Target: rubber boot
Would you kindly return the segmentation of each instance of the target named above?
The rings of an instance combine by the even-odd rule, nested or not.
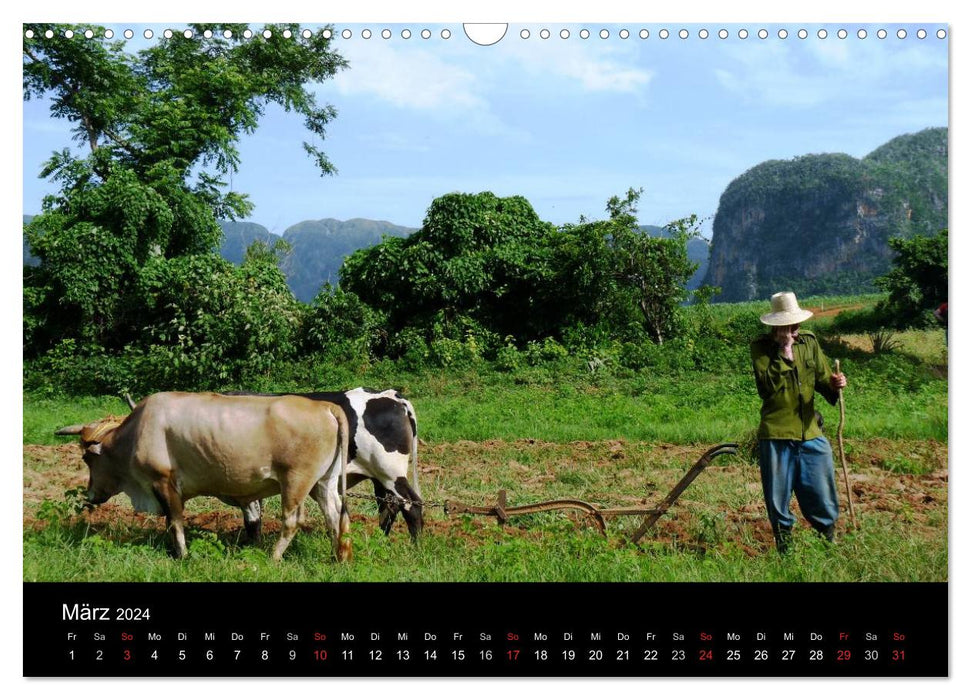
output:
[[[779,526],[775,532],[775,539],[777,550],[781,556],[785,556],[790,552],[792,540],[791,528]]]

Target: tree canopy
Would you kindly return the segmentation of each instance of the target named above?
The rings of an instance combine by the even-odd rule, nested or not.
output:
[[[216,220],[246,216],[253,208],[246,195],[227,188],[225,178],[239,167],[238,142],[243,135],[254,131],[267,106],[273,103],[301,115],[313,139],[303,145],[324,175],[336,169],[317,145],[337,111],[330,105],[319,105],[308,84],[327,80],[347,65],[323,32],[305,32],[297,25],[269,25],[245,38],[246,25],[190,24],[191,38],[177,31],[136,53],[126,52],[124,42],[107,40],[102,26],[30,24],[26,26],[23,47],[23,92],[25,100],[48,97],[52,116],[72,122],[75,147],[53,153],[40,173],[58,184],[59,192],[44,199],[42,213],[25,226],[25,235],[41,266],[25,273],[25,351],[41,352],[58,339],[73,338],[105,347],[122,346],[144,332],[145,309],[138,305],[144,270],[157,270],[164,260],[213,254],[222,235]]]

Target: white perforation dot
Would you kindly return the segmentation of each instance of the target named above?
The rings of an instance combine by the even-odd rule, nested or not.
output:
[[[842,29],[838,30],[837,35],[839,39],[846,39],[848,35],[848,33],[845,29]]]
[[[582,29],[579,34],[580,38],[583,39],[588,39],[590,35],[590,32],[586,29]]]
[[[738,33],[739,38],[745,40],[748,36],[748,31],[745,29],[741,29]]]
[[[94,35],[93,31],[89,29],[84,32],[84,36],[88,39],[92,39]]]
[[[758,37],[761,39],[767,39],[768,35],[768,31],[767,30],[763,28],[758,31]]]
[[[661,29],[658,34],[660,39],[664,40],[668,38],[670,33],[667,29]]]
[[[646,39],[648,38],[650,34],[648,30],[646,29],[642,29],[639,33],[639,37],[642,39]]]
[[[420,34],[423,39],[429,39],[431,36],[431,31],[427,29],[423,29]]]
[[[778,32],[778,37],[781,39],[785,39],[788,37],[788,33],[786,29],[780,29]]]
[[[392,34],[392,32],[388,29],[384,29],[381,33],[382,38],[386,39],[386,40],[391,38]]]
[[[688,38],[689,36],[689,32],[685,29],[683,29],[679,31],[679,37],[683,40]]]
[[[806,29],[801,29],[797,32],[797,36],[801,39],[805,39],[808,37],[808,33]]]
[[[292,31],[286,28],[283,32],[283,37],[286,39],[291,39],[293,35],[292,36]]]
[[[51,30],[46,30],[44,36],[48,39],[52,39],[54,36],[54,32]]]
[[[154,34],[151,29],[146,29],[143,33],[144,38],[147,39],[152,39],[154,35]]]
[[[886,38],[888,34],[886,30],[885,29],[881,29],[877,31],[877,37],[880,39],[884,39]]]
[[[207,39],[211,39],[213,37],[213,33],[212,31],[207,29],[203,32],[203,36]]]
[[[269,29],[265,29],[262,33],[263,38],[268,39],[272,38],[272,33]]]
[[[352,36],[352,31],[348,29],[344,29],[341,33],[341,37],[344,39],[350,39]]]
[[[947,32],[943,29],[939,29],[936,34],[936,35],[939,39],[943,39],[947,37]]]
[[[560,34],[561,39],[568,39],[570,35],[570,31],[566,29],[562,29],[564,30],[561,30],[559,36]]]
[[[907,35],[907,33],[905,29],[899,29],[897,33],[897,37],[900,39],[905,39]]]
[[[227,29],[223,31],[223,37],[227,39],[229,39],[233,37],[232,31]]]
[[[411,36],[411,31],[408,29],[403,29],[401,33],[401,37],[404,39],[409,39]]]
[[[171,29],[167,29],[163,31],[163,36],[167,39],[171,39],[174,35]]]
[[[719,38],[723,39],[723,40],[728,38],[729,34],[729,32],[725,29],[721,29],[718,33]]]
[[[630,32],[626,29],[622,29],[619,33],[619,35],[621,39],[625,39],[629,38],[630,34]]]
[[[916,36],[920,39],[925,39],[927,35],[927,32],[923,29],[919,29],[916,34]]]
[[[698,33],[699,38],[703,39],[707,39],[709,37],[709,33],[707,29],[701,29]]]
[[[72,39],[74,36],[74,32],[69,29],[64,31],[64,37],[68,39]]]
[[[547,29],[542,29],[540,33],[540,37],[545,40],[545,39],[549,39],[551,35],[551,32]]]
[[[451,36],[451,31],[448,29],[443,29],[441,33],[441,38],[446,40],[450,38]]]
[[[27,29],[25,32],[25,36],[27,39],[31,39],[35,36],[33,30]]]
[[[245,39],[251,39],[253,35],[253,32],[249,29],[245,29],[242,35]]]
[[[520,37],[523,39],[527,39],[530,37],[530,33],[528,29],[522,29],[520,32]]]
[[[371,38],[372,34],[372,32],[368,29],[363,29],[361,33],[362,38],[366,40]]]
[[[824,29],[819,29],[817,33],[817,37],[820,39],[826,39],[828,35],[827,31]]]
[[[603,39],[607,39],[609,36],[609,31],[605,29],[602,29],[599,33],[600,38]]]
[[[329,29],[324,29],[322,33],[323,38],[327,39],[331,39],[333,36],[333,32]]]
[[[306,39],[310,39],[312,36],[312,32],[308,29],[304,29],[301,33],[302,38]]]
[[[865,29],[862,29],[858,30],[857,35],[859,39],[864,39],[867,37],[867,33]]]
[[[106,39],[111,39],[114,37],[114,33],[112,29],[109,29],[105,30],[104,35]]]

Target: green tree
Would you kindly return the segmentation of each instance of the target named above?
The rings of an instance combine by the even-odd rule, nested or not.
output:
[[[541,221],[525,198],[517,197],[500,198],[489,192],[474,194],[447,194],[432,201],[422,227],[406,239],[388,238],[378,245],[349,255],[341,270],[341,287],[372,307],[386,313],[393,333],[408,327],[423,328],[428,334],[462,340],[468,332],[486,331],[500,336],[533,337],[549,324],[543,313],[536,313],[537,290],[550,274],[546,242],[555,229],[551,224]]]
[[[876,279],[876,285],[888,293],[888,299],[879,305],[878,311],[893,319],[896,326],[922,325],[929,322],[929,311],[948,299],[948,230],[944,229],[934,236],[915,236],[909,239],[899,238],[890,239],[889,245],[896,254],[892,269],[887,274]]]
[[[126,52],[123,43],[105,40],[103,27],[33,24],[25,27],[32,35],[23,42],[23,98],[49,97],[52,115],[72,122],[79,153],[68,148],[53,154],[40,173],[59,185],[58,193],[44,199],[42,213],[25,226],[25,235],[40,264],[25,280],[25,351],[38,353],[60,338],[75,338],[98,346],[119,348],[141,335],[146,310],[137,304],[147,268],[167,267],[164,261],[210,255],[222,237],[216,219],[243,217],[252,210],[247,196],[227,188],[224,178],[236,171],[240,161],[237,146],[241,136],[254,131],[268,104],[277,104],[301,115],[315,142],[324,138],[326,125],[337,114],[331,105],[319,106],[307,83],[325,81],[347,65],[322,32],[304,33],[298,25],[269,25],[246,40],[245,25],[194,24],[191,39],[179,31],[134,55]],[[303,144],[324,175],[336,170],[317,145]],[[170,271],[189,271],[190,263],[172,265]],[[82,38],[87,29],[94,33],[92,39]]]
[[[616,293],[622,315],[628,315],[633,308],[645,331],[653,341],[660,344],[678,333],[678,309],[688,296],[686,284],[698,266],[687,257],[687,241],[698,234],[698,221],[695,215],[673,222],[666,227],[672,235],[666,238],[652,236],[640,230],[637,225],[637,203],[643,190],[630,189],[624,198],[614,196],[608,201],[607,210],[612,226],[611,243],[614,261],[614,274],[618,282]]]

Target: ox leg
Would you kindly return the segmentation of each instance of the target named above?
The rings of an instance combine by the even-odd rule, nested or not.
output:
[[[245,505],[242,509],[245,531],[249,540],[254,543],[258,543],[261,541],[262,527],[262,500],[257,500]]]
[[[402,508],[402,514],[408,527],[413,542],[417,542],[423,528],[423,517],[422,502],[420,497],[410,485],[405,477],[398,477],[395,481],[394,485],[396,493],[406,501]]]
[[[177,490],[167,479],[153,485],[153,491],[166,517],[167,529],[172,539],[172,553],[175,558],[180,559],[186,556],[187,550],[184,531],[183,504],[181,497]]]
[[[300,506],[302,500],[307,491],[296,489],[289,485],[281,485],[281,498],[282,512],[281,535],[274,549],[272,557],[275,561],[279,561],[297,532]]]
[[[349,536],[349,515],[340,495],[336,478],[332,478],[325,482],[321,480],[315,484],[310,493],[320,508],[324,516],[327,528],[332,540],[334,556],[337,561],[351,560],[351,546]]]
[[[388,490],[376,479],[372,479],[376,501],[377,501],[379,516],[379,525],[386,535],[389,535],[399,509],[398,503],[392,499],[386,498],[393,493]]]

